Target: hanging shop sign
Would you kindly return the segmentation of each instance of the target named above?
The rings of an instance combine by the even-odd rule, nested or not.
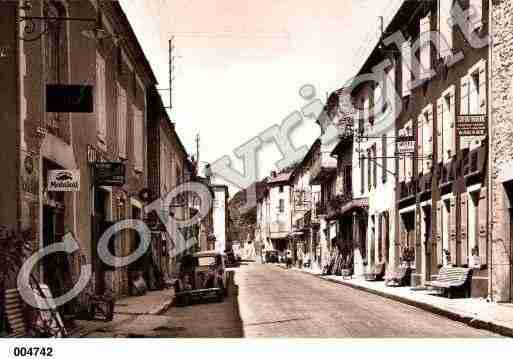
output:
[[[80,170],[49,170],[48,173],[48,191],[69,192],[76,192],[80,190]]]
[[[486,115],[458,115],[456,121],[456,128],[458,135],[462,137],[483,136],[487,135],[487,119]]]
[[[122,162],[94,162],[93,165],[93,170],[95,182],[95,185],[100,186],[123,186],[126,181],[126,165]]]
[[[50,84],[46,86],[46,112],[65,113],[90,113],[94,112],[93,99],[93,87],[89,85],[72,85]]]
[[[415,140],[414,136],[399,136],[397,139],[397,148],[398,154],[409,154],[414,153],[415,147]]]

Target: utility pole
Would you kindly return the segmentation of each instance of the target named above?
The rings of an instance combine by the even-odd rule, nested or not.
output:
[[[174,36],[171,36],[170,40],[169,41],[169,108],[172,109],[173,107],[173,90],[174,70],[174,57],[173,53],[174,47]]]
[[[195,138],[196,146],[196,159],[197,163],[199,163],[200,153],[199,149],[200,137],[199,133],[198,133]]]

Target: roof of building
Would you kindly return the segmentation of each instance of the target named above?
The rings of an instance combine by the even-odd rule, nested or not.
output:
[[[294,171],[288,171],[290,172],[286,172],[278,174],[274,177],[272,177],[267,180],[267,184],[271,185],[275,185],[284,183],[288,183],[290,180]]]
[[[385,36],[394,32],[408,27],[415,18],[426,11],[431,4],[429,2],[414,0],[403,0],[402,4],[396,12],[384,31]],[[381,39],[378,39],[373,49],[357,73],[357,75],[372,72],[372,67],[384,57],[384,53],[382,50],[382,44]],[[351,92],[352,92],[361,87],[362,83],[355,86],[351,86]]]

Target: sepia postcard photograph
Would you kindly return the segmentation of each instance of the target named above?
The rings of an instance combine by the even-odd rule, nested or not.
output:
[[[359,355],[357,350],[376,350],[365,355],[380,356],[380,346],[395,342],[404,351],[410,344],[447,343],[456,347],[441,352],[453,358],[462,342],[508,344],[513,332],[513,0],[0,0],[0,358],[132,358],[190,354],[172,351],[186,343],[203,349],[190,357],[219,354],[231,349],[244,356],[287,355],[280,349],[296,348],[295,356],[314,357],[346,347],[345,355]],[[466,344],[465,356],[482,356]],[[318,350],[300,349],[303,344],[320,345]]]

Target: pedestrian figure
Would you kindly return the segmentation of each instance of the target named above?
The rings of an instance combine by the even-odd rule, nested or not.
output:
[[[287,250],[286,255],[286,265],[287,269],[291,267],[292,265],[292,260],[291,251],[289,250]]]

